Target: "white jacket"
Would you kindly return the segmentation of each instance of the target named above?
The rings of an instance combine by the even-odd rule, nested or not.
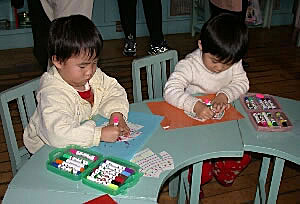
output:
[[[165,86],[164,91],[164,99],[169,103],[174,106],[189,112],[193,112],[194,106],[199,99],[191,95],[194,94],[215,94],[224,93],[228,99],[228,103],[230,103],[236,99],[241,95],[247,92],[249,88],[249,81],[243,68],[241,60],[233,65],[228,69],[224,71],[219,73],[215,73],[208,70],[203,63],[202,58],[202,52],[199,48],[193,52],[187,55],[185,59],[179,61],[175,67],[174,72],[170,76]]]
[[[126,120],[129,109],[129,104],[127,99],[127,95],[123,87],[118,83],[116,79],[109,77],[98,68],[89,82],[91,88],[94,94],[94,104],[93,106],[88,102],[80,97],[77,91],[71,86],[63,80],[57,71],[54,65],[49,71],[43,74],[40,80],[40,87],[37,96],[38,105],[28,125],[25,129],[23,134],[24,144],[31,153],[35,153],[39,149],[45,144],[56,147],[64,147],[71,144],[75,144],[86,147],[99,145],[101,136],[101,128],[96,126],[95,122],[89,119],[94,115],[99,114],[108,119],[113,112],[121,112]],[[84,120],[88,120],[82,124]]]

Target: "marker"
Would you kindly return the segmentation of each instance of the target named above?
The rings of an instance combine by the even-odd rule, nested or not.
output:
[[[62,164],[61,165],[69,167],[75,169],[77,171],[83,172],[85,169],[79,166],[69,163],[59,159],[57,159],[54,161],[58,164]]]
[[[97,156],[88,154],[89,153],[82,152],[78,150],[74,149],[70,149],[69,151],[73,154],[84,157],[90,160],[94,161],[98,159],[98,158]]]
[[[118,126],[119,120],[119,119],[116,115],[113,119],[113,124],[114,126]]]
[[[62,157],[64,158],[73,160],[81,163],[85,165],[88,165],[92,163],[92,162],[86,160],[78,157],[75,157],[67,153],[64,153]]]
[[[272,116],[273,115],[269,112],[267,112],[267,115],[269,119],[270,119],[272,124],[274,127],[278,126],[277,122],[276,122]]]
[[[276,109],[277,108],[274,103],[273,103],[271,99],[267,99],[267,101],[270,105],[272,109]]]
[[[263,126],[263,127],[267,127],[268,125],[262,114],[263,113],[257,113],[257,115],[259,118]]]
[[[263,126],[261,121],[257,113],[253,113],[253,116],[255,120],[258,125],[259,126]]]
[[[57,164],[56,162],[51,162],[51,165],[55,167],[56,168],[61,169],[59,170],[65,171],[69,173],[71,173],[75,175],[79,175],[81,172],[74,169],[70,167],[65,166],[61,164]]]
[[[262,112],[262,114],[266,121],[269,127],[272,127],[273,126],[271,121],[267,115],[267,113],[266,112]]]

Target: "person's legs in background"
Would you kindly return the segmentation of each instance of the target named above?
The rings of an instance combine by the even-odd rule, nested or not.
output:
[[[34,43],[33,51],[34,55],[39,63],[43,69],[43,71],[47,71],[48,61],[48,53],[47,49],[48,45],[48,34],[50,26],[50,21],[45,12],[41,4],[40,0],[28,0],[28,6],[31,17],[32,26],[32,30]]]
[[[148,52],[149,54],[153,55],[165,52],[165,51],[169,50],[167,42],[164,38],[164,36],[162,30],[162,7],[161,0],[153,0],[151,1],[147,0],[143,0],[143,7],[147,25],[150,36],[150,42],[151,40],[150,48]]]
[[[242,0],[242,10],[241,12],[237,12],[224,9],[218,7],[213,4],[214,3],[209,2],[210,10],[211,14],[211,18],[220,14],[221,13],[230,13],[238,16],[239,18],[240,16],[241,21],[245,22],[246,14],[248,6],[248,0]],[[247,67],[250,65],[243,59],[242,61],[243,67]]]
[[[120,17],[122,28],[124,32],[125,38],[125,42],[124,46],[123,53],[126,56],[135,56],[136,54],[136,8],[137,0],[118,0],[118,4]]]

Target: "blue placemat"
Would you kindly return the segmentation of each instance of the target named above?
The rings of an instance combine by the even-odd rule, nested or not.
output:
[[[128,121],[132,123],[138,124],[143,126],[139,131],[143,132],[139,136],[125,142],[117,142],[113,143],[101,142],[99,146],[95,146],[90,148],[91,150],[96,151],[106,156],[113,156],[118,157],[122,159],[129,160],[134,156],[134,154],[140,150],[148,139],[149,139],[156,129],[160,126],[160,122],[162,121],[163,117],[161,116],[143,113],[141,112],[129,112],[128,117]],[[96,123],[97,127],[108,121],[108,119],[98,115],[93,117],[93,119]]]

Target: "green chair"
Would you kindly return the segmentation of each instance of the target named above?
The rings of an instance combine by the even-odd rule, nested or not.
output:
[[[145,69],[147,81],[147,91],[149,99],[162,98],[163,94],[163,90],[164,86],[167,81],[167,69],[169,66],[169,73],[172,73],[178,61],[178,56],[176,50],[169,50],[169,51],[162,53],[158,55],[153,55],[133,60],[132,65],[133,94],[134,102],[143,102],[142,92],[142,88],[141,71]],[[170,197],[176,197],[178,191],[178,187],[179,177],[177,176],[170,182],[169,189],[169,193]]]
[[[152,56],[148,56],[141,58],[133,60],[132,64],[132,68],[133,90],[134,102],[142,102],[143,100],[142,93],[141,70],[146,68],[147,87],[148,85],[147,91],[149,99],[161,98],[163,95],[163,89],[165,84],[167,80],[167,67],[169,67],[169,72],[172,73],[176,64],[178,61],[177,50],[171,50],[164,53],[157,55]],[[196,175],[200,175],[201,175],[203,162],[198,162],[193,165],[193,171],[196,176],[193,179],[192,185],[191,187],[187,180],[188,171],[188,167],[183,168],[179,175],[174,175],[170,178],[169,187],[169,196],[175,198],[178,193],[178,189],[180,186],[178,203],[185,203],[186,198],[193,202],[198,199],[199,194],[200,190],[201,177]]]
[[[16,139],[14,128],[13,126],[11,113],[8,104],[9,102],[16,101],[23,129],[27,126],[29,119],[33,114],[36,108],[36,104],[35,93],[39,86],[39,81],[40,77],[16,86],[9,89],[0,93],[0,111],[3,128],[10,159],[13,176],[31,156],[24,146],[19,148]]]
[[[133,60],[132,65],[133,92],[134,102],[139,102],[143,101],[142,93],[141,72],[142,69],[145,69],[147,77],[147,83],[148,95],[149,99],[161,98],[163,95],[163,89],[165,84],[167,80],[167,67],[169,67],[169,73],[172,73],[176,64],[178,61],[177,50],[169,50],[169,51],[162,53],[158,55],[153,55]]]
[[[195,36],[196,31],[200,31],[202,27],[203,24],[209,19],[210,15],[209,0],[192,0],[192,15],[191,20],[192,20],[191,24],[191,28],[192,36]]]

